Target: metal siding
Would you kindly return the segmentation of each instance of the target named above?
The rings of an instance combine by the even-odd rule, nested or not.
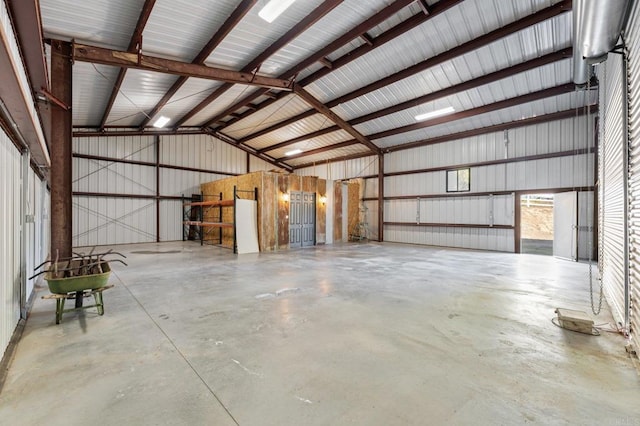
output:
[[[73,247],[80,247],[148,242],[156,242],[156,231],[155,200],[149,199],[140,199],[74,196],[73,201],[74,212],[73,221]]]
[[[593,93],[587,97],[583,92],[573,92],[546,99],[482,114],[466,119],[437,125],[374,140],[377,145],[383,148],[420,140],[447,135],[459,132],[523,119],[543,114],[548,114],[573,109],[583,106],[587,103],[595,103],[597,94]]]
[[[2,129],[0,129],[0,195],[2,193],[0,215],[0,260],[0,353],[4,354],[14,330],[20,317],[20,203],[21,157],[19,153]]]
[[[319,163],[313,166],[300,169],[296,169],[295,174],[303,176],[317,176],[324,179],[331,180],[337,180],[348,179],[372,175],[377,175],[378,171],[378,156],[370,156],[357,159],[340,161],[329,163]]]
[[[134,69],[127,70],[127,72],[115,101],[113,107],[106,123],[107,125],[124,126],[134,126],[139,124],[146,116],[146,112],[151,110],[163,96],[177,78],[177,76],[166,74]]]
[[[630,320],[631,341],[638,351],[640,336],[640,98],[640,32],[638,28],[640,17],[640,10],[637,2],[635,2],[629,19],[627,39],[629,75],[629,115],[630,155],[630,176],[629,180],[630,200],[629,208],[630,216],[629,224],[630,242],[630,287],[629,287],[631,306],[629,314]]]
[[[171,98],[163,108],[157,113],[155,117],[165,116],[171,119],[170,123],[176,121],[185,115],[214,91],[224,83],[205,79],[193,78],[189,78],[183,85]]]
[[[314,115],[297,121],[287,126],[281,128],[255,139],[249,140],[247,144],[253,148],[258,149],[266,148],[271,145],[309,134],[316,131],[329,127],[336,126],[333,122],[323,115],[319,114]],[[322,136],[328,143],[334,142],[334,143],[352,138],[348,133],[343,130],[338,130]],[[290,145],[287,150],[294,146],[299,145],[304,146],[305,140],[295,145]]]
[[[217,98],[216,101],[209,104],[191,118],[184,123],[185,126],[198,126],[203,124],[214,116],[220,113],[226,109],[232,104],[254,91],[253,86],[240,84],[236,84]]]
[[[151,162],[155,162],[155,157],[154,136],[114,136],[110,137],[73,137],[73,153],[136,161]]]
[[[250,154],[250,172],[260,171],[281,170],[283,169],[277,167],[272,164]]]
[[[170,169],[161,169],[160,173],[161,191],[161,195],[166,196],[189,196],[200,193],[200,184],[226,178],[229,176],[210,173],[206,173],[186,171]]]
[[[67,40],[74,38],[79,42],[89,42],[123,50],[127,48],[138,17],[143,6],[145,0],[120,0],[81,2],[65,0],[41,0],[39,4],[43,23],[44,36],[48,38]]]
[[[246,153],[243,151],[208,135],[178,135],[174,136],[162,136],[160,140],[160,163],[165,164],[204,169],[208,170],[240,174],[246,172]]]
[[[73,97],[72,102],[72,118],[74,126],[99,126],[109,99],[110,94],[115,84],[119,68],[97,64],[93,64],[82,62],[76,62],[73,67],[72,92]]]
[[[155,167],[141,166],[132,164],[118,163],[102,160],[92,160],[73,158],[73,180],[72,187],[74,192],[93,192],[127,194],[155,195]]]
[[[162,200],[160,203],[160,241],[173,241],[182,240],[183,236],[183,230],[182,225],[183,217],[182,202],[178,200]]]
[[[143,33],[144,48],[149,54],[157,53],[184,61],[191,62],[233,11],[238,4],[238,0],[157,0]]]
[[[265,108],[257,111],[245,119],[231,125],[224,129],[224,133],[234,138],[241,138],[280,122],[290,117],[304,112],[311,109],[307,103],[296,95],[290,94],[277,101]]]
[[[602,252],[601,271],[604,289],[615,319],[625,327],[626,306],[625,289],[625,225],[624,220],[625,210],[623,189],[627,182],[625,170],[623,150],[625,149],[626,141],[624,126],[624,95],[622,70],[623,64],[619,55],[609,55],[608,60],[599,67],[601,86],[600,92],[601,100],[601,114],[600,129],[601,133],[600,176],[601,227],[600,228]]]

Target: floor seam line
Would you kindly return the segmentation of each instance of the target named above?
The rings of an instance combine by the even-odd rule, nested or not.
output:
[[[112,273],[123,286],[157,328],[165,337],[194,373],[205,386],[218,402],[229,416],[233,420],[235,424],[239,426],[239,423],[229,410],[212,389],[187,358],[167,334],[154,319],[139,300],[119,276],[116,272],[112,270]]]

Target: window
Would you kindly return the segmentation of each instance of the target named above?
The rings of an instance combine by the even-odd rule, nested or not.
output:
[[[470,191],[470,168],[464,168],[462,169],[452,170],[448,170],[446,175],[447,181],[446,183],[447,187],[447,192],[466,192]]]

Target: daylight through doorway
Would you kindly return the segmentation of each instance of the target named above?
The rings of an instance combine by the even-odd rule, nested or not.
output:
[[[520,200],[521,206],[521,232],[520,247],[521,253],[545,255],[553,256],[554,224],[554,198],[553,194],[527,194],[521,196]]]

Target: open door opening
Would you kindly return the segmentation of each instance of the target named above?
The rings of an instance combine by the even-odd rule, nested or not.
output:
[[[526,194],[521,196],[520,201],[521,206],[520,213],[521,228],[520,249],[521,253],[545,255],[554,255],[554,194]]]

